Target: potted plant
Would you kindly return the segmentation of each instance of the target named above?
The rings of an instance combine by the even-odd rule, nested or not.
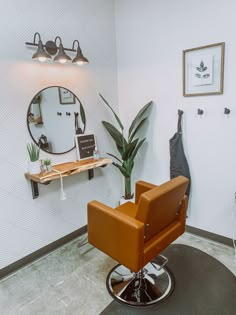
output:
[[[134,161],[138,151],[146,139],[147,138],[140,139],[136,137],[137,133],[144,124],[147,119],[147,114],[145,117],[144,115],[152,104],[152,100],[144,106],[143,106],[133,120],[130,126],[126,137],[124,131],[124,127],[121,121],[118,116],[109,104],[104,98],[101,94],[99,94],[102,99],[112,112],[118,124],[119,130],[114,126],[108,122],[102,120],[102,123],[112,138],[115,142],[117,149],[119,153],[120,157],[117,157],[116,155],[109,153],[107,154],[114,158],[117,162],[113,161],[113,165],[118,168],[124,177],[125,188],[124,199],[133,199],[133,194],[131,188],[131,176],[134,165]]]
[[[47,172],[51,172],[52,168],[52,163],[51,159],[48,158],[44,160],[43,163]]]
[[[50,172],[51,170],[52,172],[52,168],[51,159],[48,158],[44,160],[44,164],[46,171]]]
[[[27,145],[27,149],[29,154],[30,160],[28,164],[28,169],[29,173],[33,174],[37,174],[40,173],[41,169],[40,168],[41,164],[39,159],[40,147],[39,147],[34,143],[32,143]]]

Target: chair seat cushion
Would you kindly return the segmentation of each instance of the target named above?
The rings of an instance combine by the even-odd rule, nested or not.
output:
[[[127,201],[129,202],[127,202],[116,208],[116,210],[121,212],[133,218],[137,217],[136,216],[137,209],[137,205],[135,203],[131,202]]]

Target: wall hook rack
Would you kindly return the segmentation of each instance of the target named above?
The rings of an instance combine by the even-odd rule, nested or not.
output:
[[[203,116],[204,111],[202,109],[198,109],[197,114],[201,116],[202,114]]]
[[[70,112],[66,112],[66,116],[70,116],[72,114]]]
[[[226,108],[224,108],[224,114],[228,115],[229,113],[230,115],[230,109]]]
[[[61,112],[57,112],[58,117],[59,116],[62,116],[62,113]]]

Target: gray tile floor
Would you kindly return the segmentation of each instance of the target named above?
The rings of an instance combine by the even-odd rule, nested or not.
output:
[[[74,315],[98,315],[112,300],[107,292],[105,284],[106,275],[116,262],[101,252],[87,244],[78,249],[78,245],[81,241],[81,238],[73,241],[8,277],[0,281],[0,315],[59,315],[63,314]],[[234,260],[234,252],[233,248],[195,236],[186,232],[174,243],[181,243],[195,247],[213,256],[224,264],[236,275],[236,264]]]

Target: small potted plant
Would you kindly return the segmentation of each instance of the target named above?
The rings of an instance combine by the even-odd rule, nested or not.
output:
[[[48,158],[44,160],[44,162],[45,170],[49,172],[53,170],[52,169],[51,159]]]
[[[32,143],[27,145],[27,149],[29,154],[30,160],[28,163],[28,170],[30,174],[36,174],[40,173],[41,169],[40,167],[41,165],[39,158],[40,151],[40,147],[39,147],[34,143]]]

